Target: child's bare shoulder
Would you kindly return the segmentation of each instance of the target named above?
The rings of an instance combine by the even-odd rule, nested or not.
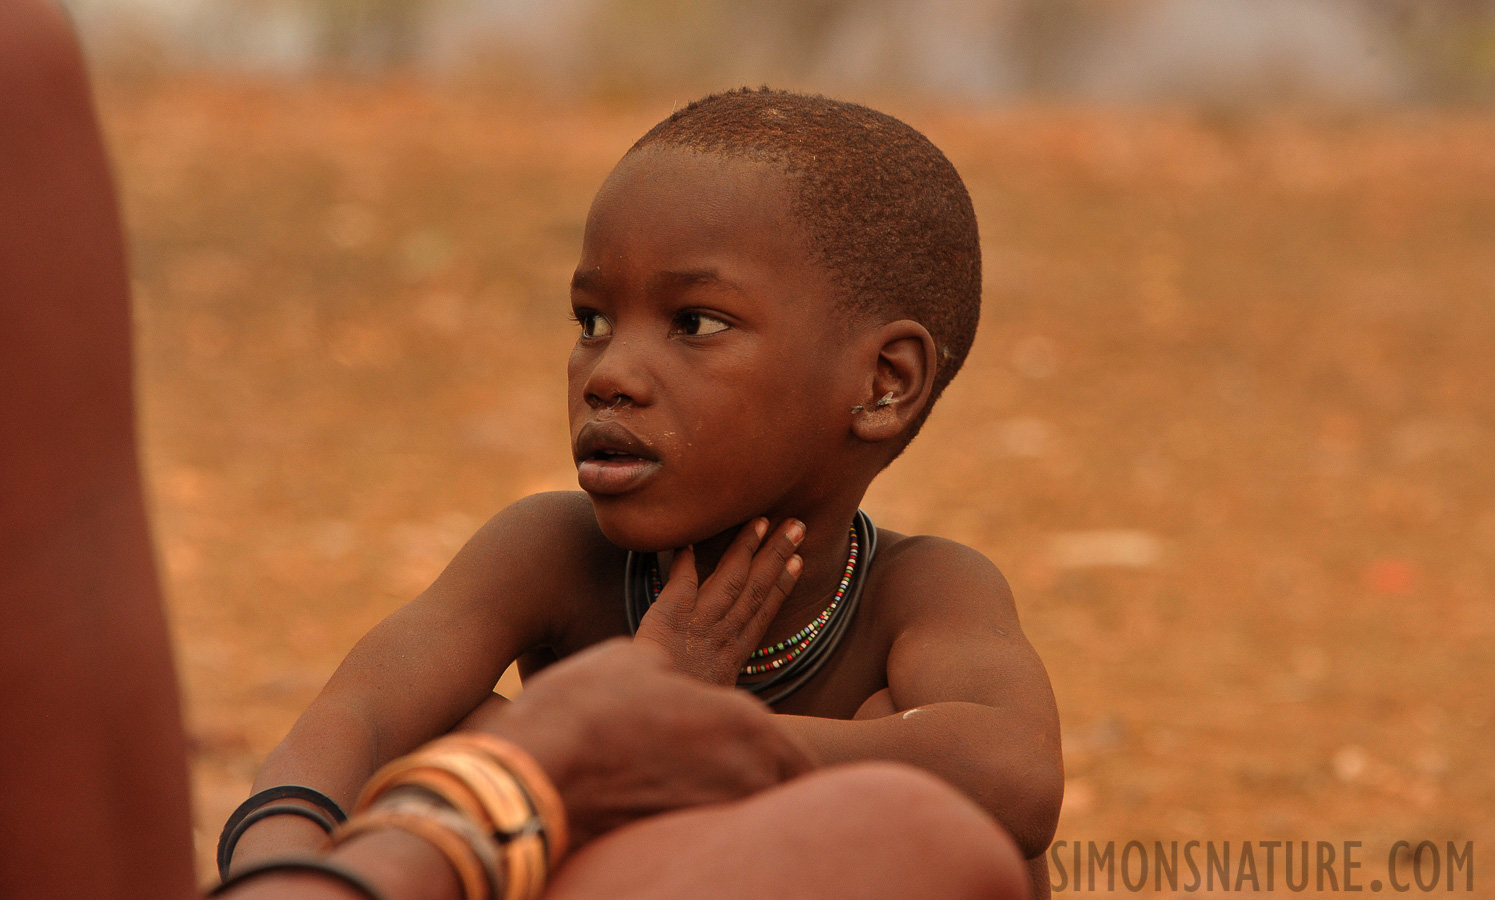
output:
[[[591,502],[585,493],[578,491],[549,491],[523,497],[494,515],[472,538],[479,549],[504,560],[517,555],[539,558],[559,554],[577,564],[604,554],[622,554],[601,532]]]
[[[447,607],[465,607],[484,616],[505,617],[505,631],[517,626],[544,643],[553,643],[581,611],[574,608],[579,598],[593,598],[601,591],[620,590],[624,553],[604,537],[585,493],[555,491],[526,496],[500,511],[477,531],[423,597]]]
[[[876,561],[870,572],[869,592],[877,598],[878,614],[895,632],[922,625],[968,626],[983,623],[1017,626],[1016,610],[1010,586],[996,565],[980,551],[956,541],[932,535],[904,535],[884,530],[880,535]]]
[[[924,535],[906,537],[887,532],[868,576],[880,629],[889,645],[886,670],[890,709],[904,710],[938,701],[962,701],[1001,707],[1054,734],[1057,747],[1057,723],[1052,696],[1044,666],[1020,627],[1011,589],[1000,571],[983,553],[953,540]]]

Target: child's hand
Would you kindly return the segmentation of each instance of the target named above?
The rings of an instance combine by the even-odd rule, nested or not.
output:
[[[640,622],[635,641],[657,645],[676,670],[714,684],[734,685],[740,670],[758,644],[802,570],[803,560],[794,552],[804,538],[804,523],[789,518],[767,541],[768,520],[759,518],[742,528],[709,578],[698,588],[693,548],[685,547],[675,553],[668,579],[659,597]]]

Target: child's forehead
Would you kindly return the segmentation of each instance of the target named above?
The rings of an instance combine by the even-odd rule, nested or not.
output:
[[[615,249],[661,253],[718,252],[775,258],[776,262],[814,263],[808,235],[795,209],[789,176],[778,166],[762,160],[676,148],[651,147],[627,155],[612,172],[596,196],[588,216],[583,251],[602,241]]]
[[[599,192],[588,217],[578,264],[572,283],[573,302],[607,304],[632,295],[671,299],[707,290],[721,302],[720,309],[764,322],[786,315],[824,321],[840,306],[842,283],[814,249],[808,233],[793,207],[792,187],[781,168],[759,160],[653,146],[624,158]]]
[[[679,194],[715,205],[747,205],[786,216],[791,214],[793,186],[791,177],[783,166],[770,160],[746,155],[704,151],[667,145],[654,145],[628,153],[614,168],[597,194],[597,202],[621,195],[641,196]]]

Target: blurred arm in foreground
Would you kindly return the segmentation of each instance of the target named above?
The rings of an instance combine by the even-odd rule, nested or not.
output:
[[[6,740],[0,742],[0,771],[6,772],[0,803],[0,897],[186,898],[194,891],[185,746],[147,527],[136,451],[131,388],[130,323],[124,249],[110,178],[80,55],[63,13],[44,0],[0,2],[0,677],[5,685]]]

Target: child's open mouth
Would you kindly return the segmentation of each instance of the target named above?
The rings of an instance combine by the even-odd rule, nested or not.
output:
[[[590,423],[581,429],[576,442],[577,469],[579,486],[589,494],[614,495],[634,490],[651,478],[661,467],[661,463],[655,459],[647,444],[616,422]]]

